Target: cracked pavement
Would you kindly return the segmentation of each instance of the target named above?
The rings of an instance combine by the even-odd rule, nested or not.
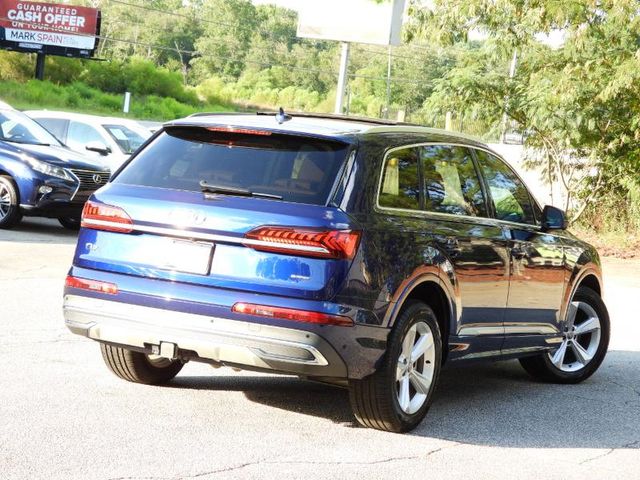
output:
[[[61,315],[61,289],[74,249],[75,237],[50,220],[27,220],[18,230],[0,233],[0,360],[4,368],[0,377],[0,470],[4,479],[83,479],[118,480],[358,478],[375,479],[397,478],[516,479],[639,479],[640,466],[640,317],[640,261],[605,259],[605,290],[613,324],[610,353],[601,368],[588,382],[573,386],[549,385],[532,382],[516,362],[487,363],[464,367],[448,366],[443,373],[433,406],[425,422],[412,434],[396,435],[360,428],[354,422],[345,390],[284,377],[212,368],[201,364],[189,364],[168,387],[134,385],[117,379],[104,367],[97,344],[66,332]]]

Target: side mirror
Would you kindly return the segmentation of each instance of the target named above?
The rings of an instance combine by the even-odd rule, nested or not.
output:
[[[112,151],[109,147],[98,141],[94,141],[90,142],[85,146],[86,150],[98,153],[104,156],[108,155]]]
[[[542,226],[543,230],[563,230],[567,228],[567,222],[565,214],[562,210],[552,206],[548,205],[544,207],[542,214]]]

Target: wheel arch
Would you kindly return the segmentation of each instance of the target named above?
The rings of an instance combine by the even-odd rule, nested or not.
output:
[[[21,194],[20,187],[17,180],[16,179],[14,174],[5,168],[1,167],[0,168],[0,176],[10,177],[9,178],[10,180],[13,184],[16,190],[18,204],[20,204],[21,198]]]
[[[599,263],[589,262],[582,265],[578,264],[575,266],[567,285],[560,314],[560,318],[564,319],[566,315],[567,309],[570,302],[578,288],[583,286],[594,290],[598,295],[602,297],[603,291],[602,273]]]
[[[448,341],[455,318],[455,303],[452,301],[451,294],[446,291],[439,277],[435,274],[427,274],[415,279],[410,285],[406,286],[390,310],[388,325],[391,329],[394,327],[396,319],[402,310],[407,301],[414,300],[420,301],[430,306],[436,316],[441,332],[443,346],[442,350],[443,362],[446,361],[448,353]]]

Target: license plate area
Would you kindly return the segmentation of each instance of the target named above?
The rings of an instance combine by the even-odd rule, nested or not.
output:
[[[168,239],[166,247],[156,253],[157,257],[157,265],[162,269],[184,273],[188,273],[202,275],[208,275],[210,271],[212,258],[214,249],[214,245],[210,243],[190,241],[174,239]]]

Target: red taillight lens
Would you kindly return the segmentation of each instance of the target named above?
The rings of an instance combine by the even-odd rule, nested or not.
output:
[[[124,233],[129,233],[132,231],[133,221],[124,210],[118,207],[90,201],[85,203],[82,214],[81,225],[84,228],[89,228],[93,229]]]
[[[319,230],[291,227],[279,227],[263,226],[246,233],[245,238],[258,241],[245,244],[257,250],[303,255],[323,258],[352,259],[356,252],[360,237],[360,232],[348,230]]]
[[[231,126],[214,126],[205,128],[209,131],[216,132],[234,133],[239,134],[252,135],[271,136],[272,132],[264,130],[242,128]]]
[[[70,275],[66,277],[65,286],[68,287],[81,289],[93,291],[101,293],[110,294],[117,294],[118,290],[117,285],[110,283],[91,280],[74,277]]]
[[[235,303],[232,308],[233,312],[251,315],[308,323],[328,325],[347,326],[353,326],[353,322],[350,318],[342,316],[310,311],[270,306],[242,303]]]

